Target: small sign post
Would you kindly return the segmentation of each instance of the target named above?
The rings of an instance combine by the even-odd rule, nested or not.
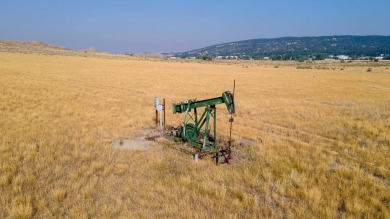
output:
[[[165,127],[165,98],[163,98],[163,105],[159,104],[159,98],[157,97],[154,98],[154,103],[156,107],[156,119],[155,117],[156,125],[157,128],[158,124],[158,120],[160,124],[160,129],[163,129],[163,124]],[[163,119],[162,110],[164,114],[164,121]],[[158,115],[159,113],[159,117]]]

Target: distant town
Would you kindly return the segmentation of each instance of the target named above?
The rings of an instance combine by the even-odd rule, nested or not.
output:
[[[288,37],[268,39],[257,39],[234,42],[219,44],[185,52],[170,54],[165,54],[165,57],[174,58],[213,60],[293,60],[297,61],[314,60],[369,60],[373,61],[386,60],[390,60],[390,36],[347,36],[332,36],[310,37]]]
[[[366,56],[362,55],[360,56],[338,55],[328,55],[324,54],[318,55],[315,54],[311,55],[305,55],[307,56],[302,55],[301,54],[300,59],[292,59],[294,58],[286,59],[284,58],[280,55],[268,56],[252,58],[252,57],[246,55],[244,56],[218,56],[214,57],[210,56],[202,56],[194,57],[196,56],[188,57],[180,57],[168,55],[165,56],[165,58],[178,59],[191,59],[214,60],[290,60],[303,61],[308,60],[312,61],[319,60],[368,60],[373,61],[386,60],[390,60],[390,55],[385,54],[381,54],[378,56]]]

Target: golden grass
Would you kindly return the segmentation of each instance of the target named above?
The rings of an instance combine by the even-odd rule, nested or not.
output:
[[[278,217],[297,218],[326,218],[345,217],[390,218],[390,72],[387,61],[373,64],[367,73],[368,62],[361,66],[336,63],[322,63],[325,67],[299,68],[294,64],[273,62],[165,62],[161,60],[122,60],[7,53],[0,54],[0,218],[51,218],[66,217],[70,218],[165,217],[196,218],[214,217],[241,218]],[[256,146],[234,148],[234,165],[215,166],[209,157],[195,163],[190,155],[178,149],[183,146],[167,142],[160,142],[143,151],[118,150],[111,147],[112,140],[132,137],[153,126],[153,96],[165,97],[168,104],[189,99],[219,96],[224,90],[231,90],[233,78],[237,80],[236,96],[237,110],[233,132],[234,139],[247,138],[257,141]],[[226,137],[228,133],[228,114],[221,104],[218,108],[218,133]],[[171,115],[169,107],[167,117],[168,124],[177,125],[182,121],[183,115]]]

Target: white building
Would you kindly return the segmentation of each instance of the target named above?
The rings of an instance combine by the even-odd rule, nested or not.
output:
[[[336,56],[338,59],[342,60],[346,60],[350,59],[350,57],[346,55],[340,55]]]

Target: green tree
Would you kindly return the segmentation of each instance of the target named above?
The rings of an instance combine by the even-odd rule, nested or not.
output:
[[[323,60],[327,58],[329,56],[325,53],[317,53],[319,54],[314,54],[315,61],[316,60]]]
[[[210,60],[212,60],[212,57],[208,56],[202,56],[202,60],[212,61]]]

